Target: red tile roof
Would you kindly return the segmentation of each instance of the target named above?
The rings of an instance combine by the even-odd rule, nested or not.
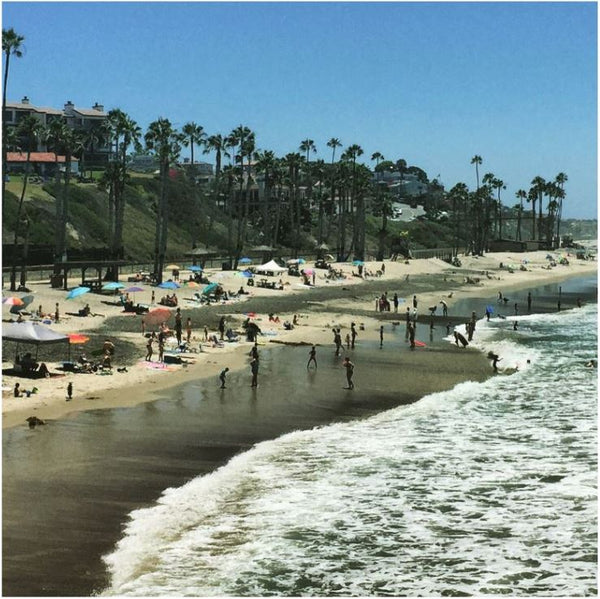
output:
[[[60,163],[65,163],[65,156],[58,155],[58,157],[52,152],[32,152],[30,155],[30,162],[53,163],[57,161]],[[21,162],[25,163],[27,160],[27,152],[7,152],[7,162]],[[73,157],[72,161],[77,163],[78,159]]]

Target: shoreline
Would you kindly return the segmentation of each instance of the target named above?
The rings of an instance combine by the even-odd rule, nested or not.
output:
[[[510,273],[500,269],[484,268],[475,272],[489,274],[475,286],[462,283],[466,271],[474,272],[472,265],[458,269],[436,259],[412,262],[409,269],[402,263],[386,263],[389,275],[382,279],[363,281],[354,277],[344,283],[307,290],[295,288],[290,284],[282,296],[270,296],[263,290],[239,303],[190,309],[185,303],[180,304],[185,318],[189,313],[194,321],[218,320],[218,315],[225,314],[232,325],[239,326],[244,318],[243,314],[255,306],[265,308],[255,321],[262,327],[268,326],[270,336],[259,337],[259,344],[274,342],[278,345],[309,343],[331,345],[331,326],[342,326],[342,337],[352,319],[364,324],[367,335],[375,338],[379,324],[389,321],[404,321],[404,307],[408,305],[413,291],[419,295],[419,324],[416,338],[424,341],[423,332],[430,320],[426,306],[438,304],[440,298],[449,296],[450,318],[433,317],[437,328],[449,321],[456,325],[457,317],[468,318],[469,313],[455,315],[451,309],[457,301],[475,302],[490,298],[500,289],[513,293],[597,274],[596,264],[577,262],[568,267],[558,267],[551,271],[541,269]],[[243,341],[220,348],[211,348],[201,344],[201,352],[182,356],[196,363],[162,372],[147,369],[147,365],[136,359],[127,364],[128,372],[108,376],[69,374],[58,379],[32,380],[31,385],[39,386],[39,393],[27,398],[13,399],[11,395],[12,385],[21,377],[3,376],[3,430],[23,424],[28,416],[34,415],[44,420],[54,420],[67,417],[80,411],[134,406],[146,401],[154,401],[158,395],[192,380],[216,378],[222,368],[229,367],[232,372],[246,367],[244,356],[252,345]],[[143,357],[145,338],[133,331],[139,327],[139,318],[119,316],[86,319],[84,332],[96,332],[134,344]],[[397,290],[407,289],[406,303],[401,303],[397,312],[374,312],[374,298],[384,289],[389,289],[390,296]],[[281,322],[277,325],[268,322],[265,315],[272,310],[278,314],[282,322],[301,312],[300,325],[291,331],[284,331]],[[492,259],[501,262],[502,255],[469,260],[479,266],[493,266]],[[70,380],[74,385],[74,400],[66,403],[64,389]],[[96,303],[103,301],[97,296]],[[402,277],[403,270],[409,271]],[[28,380],[22,386],[30,385]]]

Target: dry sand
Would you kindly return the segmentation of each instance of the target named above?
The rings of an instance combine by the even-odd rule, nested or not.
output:
[[[3,375],[3,428],[22,425],[28,416],[34,415],[42,419],[56,419],[81,410],[132,406],[155,398],[157,392],[193,379],[215,377],[225,366],[233,370],[247,367],[247,354],[251,344],[245,341],[216,348],[201,342],[204,325],[208,325],[213,333],[216,327],[215,314],[228,314],[228,326],[239,329],[250,305],[257,312],[255,320],[266,335],[259,338],[259,343],[278,342],[332,344],[331,326],[337,325],[347,328],[357,313],[365,328],[363,336],[375,340],[379,326],[378,317],[395,318],[375,312],[375,297],[385,288],[391,297],[395,291],[408,303],[399,305],[400,319],[414,292],[418,294],[420,315],[444,298],[451,314],[455,301],[526,289],[578,276],[596,275],[597,263],[569,258],[570,264],[547,268],[546,251],[522,254],[504,253],[489,254],[485,257],[462,257],[462,266],[458,269],[438,259],[412,260],[408,263],[385,261],[385,275],[367,281],[352,275],[353,266],[346,264],[335,264],[345,273],[345,279],[327,283],[324,271],[317,270],[316,287],[311,289],[299,284],[299,278],[281,275],[286,289],[280,291],[244,286],[250,292],[243,299],[208,308],[183,300],[197,290],[183,287],[177,291],[184,317],[191,316],[193,324],[192,345],[202,351],[187,355],[192,364],[161,369],[149,368],[143,361],[146,339],[141,333],[141,317],[124,314],[119,307],[105,304],[112,297],[90,293],[73,300],[66,300],[64,290],[51,289],[47,283],[31,285],[36,298],[30,309],[42,305],[45,312],[53,312],[55,303],[59,301],[62,317],[49,327],[63,333],[85,333],[93,337],[85,348],[86,353],[99,349],[104,336],[109,336],[117,347],[112,375],[88,375],[68,373],[59,377],[30,380]],[[206,273],[210,280],[220,282],[226,290],[236,291],[247,280],[232,272],[223,272],[212,269]],[[139,357],[120,362],[119,346],[125,342],[132,344]],[[30,397],[13,398],[12,389],[17,380],[25,390],[37,386],[38,392]],[[152,287],[143,284],[145,291],[134,294],[136,302],[150,304]],[[300,325],[290,332],[283,329],[283,321],[292,319],[294,313],[300,314]],[[88,302],[93,316],[84,317],[68,316],[65,312],[76,312]],[[74,399],[66,402],[66,387],[70,381],[74,387]],[[55,373],[65,353],[46,365]],[[12,366],[12,355],[3,355],[3,371]],[[269,322],[267,312],[276,310],[280,323]],[[381,263],[366,263],[367,270],[375,272]],[[4,305],[3,322],[13,318]],[[126,374],[115,371],[122,364],[128,365]],[[81,346],[73,346],[73,356],[78,356]],[[69,287],[77,287],[78,279],[69,280]],[[155,289],[157,301],[163,294],[163,290]],[[513,273],[507,270],[506,265],[516,265]],[[466,283],[468,276],[478,282]],[[182,278],[190,274],[182,270]]]

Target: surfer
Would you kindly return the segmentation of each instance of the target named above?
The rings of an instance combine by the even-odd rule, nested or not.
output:
[[[468,342],[462,334],[457,331],[454,331],[454,336],[456,345],[459,346],[459,342],[462,344],[463,348],[467,346]]]
[[[488,359],[492,360],[492,364],[494,372],[498,372],[497,364],[502,359],[497,355],[491,351],[489,352],[488,353]]]

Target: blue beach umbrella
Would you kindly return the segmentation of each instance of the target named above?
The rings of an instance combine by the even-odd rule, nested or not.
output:
[[[193,272],[200,272],[203,270],[201,266],[195,265],[191,265],[193,266],[189,266],[188,269],[189,270]]]
[[[242,257],[239,261],[240,264],[250,264],[252,261],[253,260],[248,257]]]
[[[360,260],[354,260],[352,264],[355,266],[362,265],[364,265],[364,262]]]
[[[246,270],[245,271],[241,271],[240,274],[243,277],[248,278],[252,278],[253,274],[250,271]]]
[[[171,281],[167,281],[158,285],[159,288],[172,290],[180,288],[180,285],[175,282]]]
[[[201,293],[204,295],[207,295],[214,291],[218,286],[218,283],[210,283],[203,289]]]
[[[103,290],[115,290],[126,287],[125,286],[125,285],[119,282],[109,282],[105,284],[102,287]]]
[[[66,299],[73,299],[82,295],[89,292],[91,288],[87,287],[77,287],[73,289],[67,294]]]
[[[299,258],[298,260],[298,264],[305,264],[306,262],[307,261],[303,258]]]

